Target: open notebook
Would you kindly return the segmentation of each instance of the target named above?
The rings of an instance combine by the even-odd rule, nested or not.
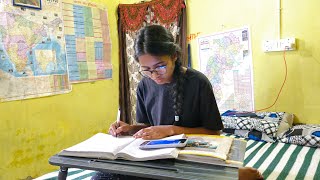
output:
[[[166,148],[150,150],[143,150],[139,149],[140,144],[146,141],[140,138],[136,139],[131,136],[126,136],[114,137],[108,134],[99,133],[84,141],[69,148],[62,150],[58,155],[66,156],[85,157],[89,158],[110,159],[124,159],[134,161],[142,161],[159,159],[174,158],[178,157],[179,150],[176,148]],[[182,134],[168,137],[163,139],[178,139],[186,137]]]

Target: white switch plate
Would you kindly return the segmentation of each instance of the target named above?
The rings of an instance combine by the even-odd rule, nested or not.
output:
[[[271,40],[267,40],[263,41],[263,48],[264,52],[268,52],[283,51],[289,51],[296,50],[296,42],[295,38],[283,38],[285,39]]]

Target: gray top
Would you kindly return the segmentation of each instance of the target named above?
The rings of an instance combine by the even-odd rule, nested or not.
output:
[[[212,85],[204,74],[196,70],[190,68],[186,70],[184,85],[184,92],[183,113],[178,122],[174,121],[173,97],[171,91],[174,83],[159,85],[149,78],[144,78],[139,82],[137,90],[137,101],[136,118],[138,123],[142,123],[149,124],[153,126],[160,125],[172,125],[172,124],[185,127],[202,127],[213,130],[219,130],[223,129],[223,126],[220,115],[213,92]]]

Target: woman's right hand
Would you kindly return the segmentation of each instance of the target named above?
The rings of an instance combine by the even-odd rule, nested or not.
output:
[[[109,134],[110,134],[115,137],[120,135],[129,134],[129,133],[133,128],[133,127],[126,123],[121,121],[117,122],[115,122],[111,124],[109,130]]]
[[[240,167],[238,171],[238,179],[241,180],[263,180],[264,178],[262,174],[256,169],[251,167]]]

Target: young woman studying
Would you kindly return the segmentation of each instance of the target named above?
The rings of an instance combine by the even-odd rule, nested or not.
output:
[[[220,115],[213,92],[212,86],[207,78],[199,71],[181,66],[180,52],[180,48],[174,41],[172,34],[162,26],[158,25],[147,26],[140,30],[135,41],[135,56],[136,60],[140,65],[140,74],[145,77],[140,81],[137,90],[137,100],[136,119],[139,125],[130,125],[121,121],[113,123],[109,129],[109,133],[115,136],[126,134],[133,134],[134,138],[153,139],[157,139],[179,134],[208,134],[219,135],[223,127]],[[251,168],[244,168],[239,170],[239,179],[244,175],[246,180],[252,176],[251,180],[262,178],[261,174],[256,170]],[[110,174],[97,173],[92,179],[141,179],[135,177]]]

